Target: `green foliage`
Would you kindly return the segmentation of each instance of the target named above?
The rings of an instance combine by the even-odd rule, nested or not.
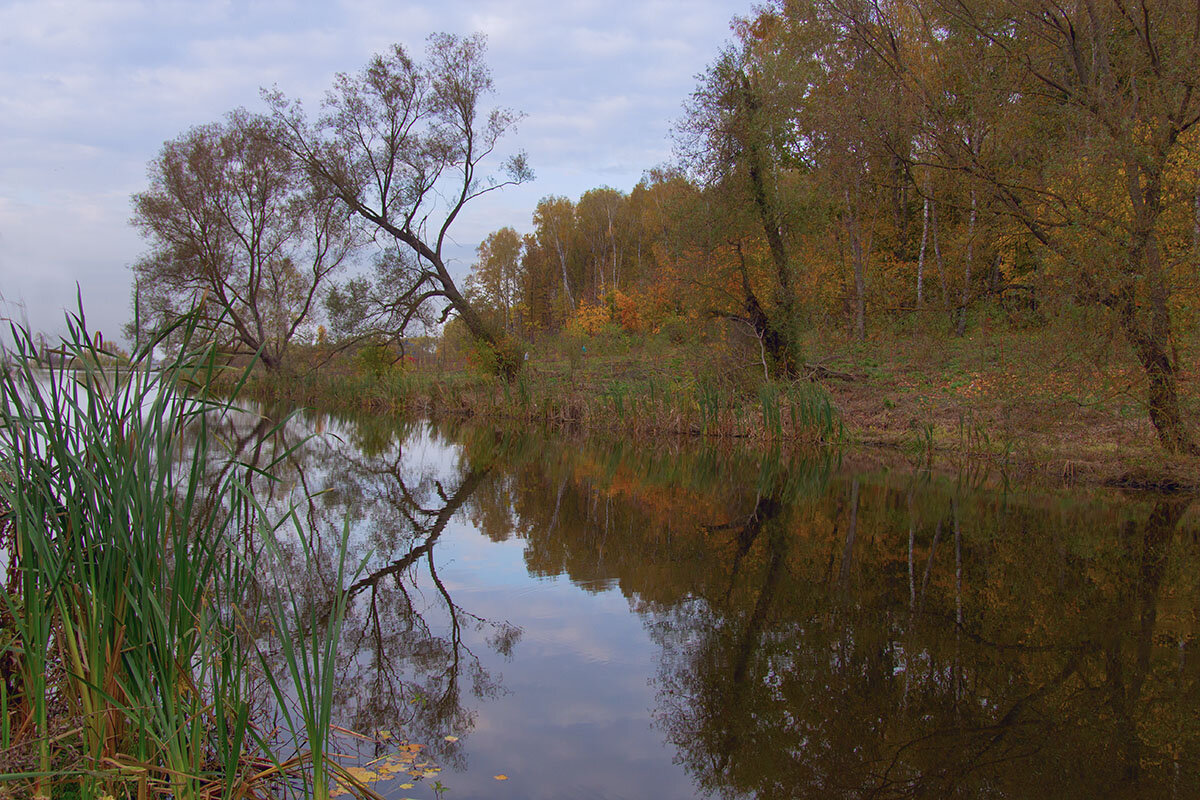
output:
[[[385,379],[400,370],[396,356],[392,349],[386,345],[367,344],[359,348],[355,358],[358,371],[377,380]]]
[[[697,327],[694,321],[683,315],[677,314],[669,314],[660,321],[657,329],[659,334],[674,344],[681,344],[695,339]]]
[[[304,774],[310,796],[316,800],[328,800],[330,795],[329,754],[330,728],[335,686],[337,646],[347,607],[348,595],[343,591],[349,573],[351,582],[359,575],[369,555],[350,573],[345,569],[350,530],[348,521],[343,528],[333,583],[335,594],[332,606],[323,616],[316,605],[303,603],[292,581],[276,588],[276,601],[268,607],[295,697],[295,709],[289,702],[282,702],[280,708],[298,753],[308,749],[310,768]],[[317,564],[317,554],[294,510],[290,517],[302,546],[305,564]],[[275,696],[283,700],[290,694],[273,675],[266,655],[260,651],[259,658]],[[264,529],[263,533],[278,573],[285,568],[274,530]]]
[[[521,370],[525,359],[525,350],[514,337],[505,335],[493,343],[479,339],[472,342],[471,361],[486,374],[502,378],[508,381],[513,380]]]
[[[79,315],[68,318],[69,334],[62,347],[76,367],[37,371],[29,332],[13,326],[16,354],[4,364],[0,395],[0,472],[20,479],[0,482],[0,493],[11,510],[16,539],[17,596],[4,598],[14,624],[26,700],[32,701],[39,773],[51,775],[53,749],[47,696],[64,691],[83,715],[81,777],[91,795],[104,783],[113,761],[132,758],[168,769],[166,783],[177,800],[199,798],[202,786],[216,781],[228,787],[241,778],[249,711],[245,654],[229,621],[218,612],[240,602],[253,568],[225,545],[225,531],[238,526],[243,505],[234,501],[232,478],[208,482],[210,417],[231,407],[206,392],[216,368],[213,348],[184,348],[176,359],[151,372],[146,366],[157,339],[135,353],[128,368],[101,366]],[[48,653],[63,652],[66,683],[51,690]],[[184,330],[183,342],[192,341],[192,330]],[[45,790],[35,781],[34,796]]]

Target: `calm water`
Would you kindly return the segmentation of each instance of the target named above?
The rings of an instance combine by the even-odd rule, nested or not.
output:
[[[559,441],[532,436],[374,420],[359,425],[309,416],[264,441],[269,424],[246,419],[224,433],[245,460],[264,462],[296,446],[258,490],[277,510],[297,502],[298,525],[323,543],[320,563],[305,565],[296,551],[283,577],[300,582],[311,602],[327,604],[338,588],[354,596],[342,643],[335,721],[347,730],[392,737],[372,746],[346,736],[339,740],[365,763],[399,738],[427,746],[421,753],[443,768],[437,776],[395,779],[373,785],[388,797],[434,798],[436,779],[450,800],[471,798],[1194,797],[1200,793],[1200,660],[1195,640],[1200,599],[1200,521],[1189,500],[1096,492],[1034,496],[971,487],[969,479],[930,478],[920,473],[854,474],[821,460]],[[342,587],[332,586],[332,552],[345,519],[351,520],[351,557],[366,560],[362,573]]]

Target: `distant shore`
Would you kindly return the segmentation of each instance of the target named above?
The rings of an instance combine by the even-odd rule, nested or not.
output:
[[[285,376],[256,375],[248,389],[256,399],[349,414],[403,414],[470,417],[507,425],[540,425],[555,429],[611,434],[638,439],[700,437],[763,447],[838,446],[850,457],[951,469],[969,463],[1021,481],[1067,485],[1115,485],[1182,492],[1200,487],[1200,459],[1164,452],[1138,398],[1142,395],[1137,368],[1109,354],[1081,353],[1046,370],[1047,353],[1057,347],[1052,337],[1017,333],[927,342],[918,337],[882,338],[864,345],[839,343],[813,344],[807,379],[788,382],[765,381],[751,369],[732,374],[703,345],[596,340],[585,346],[583,357],[557,342],[534,350],[517,380],[508,384],[463,364],[429,364],[372,374],[341,367]],[[1190,410],[1198,406],[1195,374],[1181,374],[1182,400]]]

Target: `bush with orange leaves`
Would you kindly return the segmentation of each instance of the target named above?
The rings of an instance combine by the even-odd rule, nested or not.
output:
[[[594,335],[612,321],[612,314],[609,306],[602,301],[593,304],[585,300],[580,302],[579,306],[568,320],[565,327],[568,334],[575,335]]]
[[[638,295],[628,293],[618,290],[615,294],[614,303],[616,311],[616,320],[625,331],[632,333],[642,333],[646,328],[647,299]]]

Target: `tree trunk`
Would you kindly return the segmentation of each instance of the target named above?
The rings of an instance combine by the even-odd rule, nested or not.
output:
[[[971,189],[971,211],[969,220],[967,248],[966,252],[963,283],[958,311],[958,317],[956,329],[956,335],[960,337],[964,336],[966,327],[966,316],[970,293],[971,277],[973,254],[974,234],[977,216],[977,198],[975,190]]]
[[[559,258],[564,289],[568,302],[569,307],[573,310],[575,308],[575,304],[569,284],[567,268],[567,258],[561,240],[555,231],[555,246]]]
[[[787,378],[794,378],[798,373],[798,367],[786,339],[771,322],[749,283],[749,275],[740,243],[736,243],[735,248],[738,255],[745,299],[744,306],[748,320],[758,338],[776,366]]]
[[[1197,454],[1200,450],[1183,424],[1177,389],[1177,366],[1170,357],[1171,324],[1168,303],[1169,289],[1162,263],[1155,227],[1161,212],[1161,181],[1165,164],[1165,159],[1156,164],[1126,163],[1127,190],[1134,214],[1134,227],[1129,251],[1128,278],[1116,296],[1114,304],[1120,323],[1148,377],[1148,412],[1160,441],[1169,452]],[[1149,318],[1144,321],[1138,314],[1137,288],[1140,283],[1147,295],[1146,312]]]
[[[940,245],[939,224],[937,205],[932,203],[932,238],[935,260],[935,265],[937,269],[942,293],[943,304],[947,313],[950,313],[950,298]]]
[[[763,229],[775,268],[778,291],[779,312],[771,327],[776,338],[781,340],[783,358],[780,362],[787,373],[794,374],[799,357],[797,343],[793,341],[792,331],[795,324],[795,313],[790,264],[781,232],[781,225],[767,189],[761,148],[752,133],[746,148],[747,172],[750,182],[752,199]],[[743,99],[751,120],[756,119],[761,105],[746,77],[742,76]]]
[[[865,340],[865,259],[862,244],[857,205],[851,205],[849,189],[845,189],[845,200],[847,208],[847,235],[850,241],[851,259],[855,285],[854,314],[855,338],[860,341]]]
[[[1110,304],[1116,313],[1121,327],[1148,379],[1147,401],[1149,416],[1161,443],[1169,452],[1196,454],[1200,452],[1190,434],[1184,426],[1178,398],[1176,368],[1169,355],[1166,339],[1147,329],[1138,318],[1133,286],[1129,284]]]
[[[916,310],[921,311],[923,304],[923,282],[927,240],[930,216],[930,202],[927,195],[924,200],[922,230],[917,269],[916,296]]]
[[[463,321],[474,339],[489,349],[495,359],[495,372],[506,381],[512,381],[520,371],[522,362],[515,350],[507,345],[483,319],[457,289],[452,282],[443,282],[443,293],[455,311]],[[439,261],[436,265],[441,271],[442,267]]]

